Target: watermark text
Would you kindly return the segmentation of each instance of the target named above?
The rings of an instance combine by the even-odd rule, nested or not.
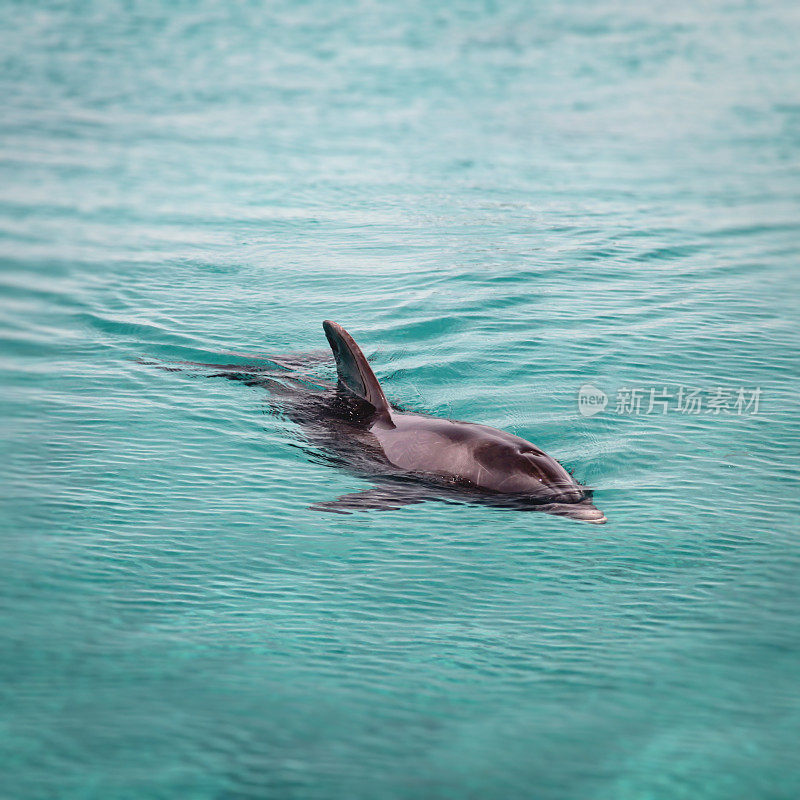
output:
[[[671,413],[690,415],[758,415],[763,390],[759,387],[710,387],[705,389],[678,385],[671,386],[639,387],[619,386],[612,402],[606,392],[591,384],[584,384],[579,390],[577,399],[579,413],[584,417],[594,416],[607,408],[619,415],[660,415]]]

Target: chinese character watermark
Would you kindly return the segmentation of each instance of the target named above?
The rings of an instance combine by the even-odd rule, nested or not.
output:
[[[680,385],[674,386],[632,387],[623,385],[618,388],[613,403],[605,392],[592,384],[583,384],[578,391],[578,412],[585,417],[594,416],[609,407],[618,415],[632,416],[663,415],[671,412],[687,415],[739,415],[758,415],[763,390],[759,387],[752,388],[740,387],[734,388],[717,386],[704,389]]]

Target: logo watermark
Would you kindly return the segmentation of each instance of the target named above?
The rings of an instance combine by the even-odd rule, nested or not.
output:
[[[593,416],[603,411],[606,407],[608,403],[608,396],[605,392],[591,384],[585,384],[580,387],[578,394],[578,409],[580,414],[585,417]]]
[[[666,386],[654,387],[619,387],[610,410],[619,415],[655,415],[671,413],[690,415],[754,415],[758,413],[762,394],[761,387],[750,388],[742,387],[733,388],[720,386],[704,389],[680,385]],[[602,390],[591,384],[584,384],[579,388],[577,399],[579,413],[586,418],[604,411],[609,404],[609,396]]]

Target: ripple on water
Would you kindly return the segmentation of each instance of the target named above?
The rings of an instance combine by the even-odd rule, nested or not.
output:
[[[0,134],[0,323],[3,635],[0,663],[6,779],[18,798],[143,796],[223,798],[502,797],[663,797],[797,797],[797,421],[798,369],[796,105],[797,23],[786,7],[738,8],[723,4],[627,10],[610,3],[536,9],[514,0],[494,8],[279,3],[267,9],[203,0],[189,8],[107,4],[16,9],[5,17]],[[593,487],[610,524],[584,527],[554,516],[433,502],[377,514],[325,515],[309,507],[368,484],[307,457],[297,431],[258,388],[153,367],[165,362],[247,363],[257,354],[303,353],[324,348],[322,318],[343,323],[363,346],[390,398],[413,410],[497,425],[537,442]],[[762,388],[759,414],[617,414],[619,388]],[[580,416],[576,392],[587,381],[609,394],[604,413]]]

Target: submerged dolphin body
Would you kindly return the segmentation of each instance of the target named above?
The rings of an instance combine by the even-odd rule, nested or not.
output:
[[[335,358],[339,382],[332,384],[307,371],[311,366],[329,361],[328,353],[268,357],[274,366],[189,364],[211,370],[208,377],[221,377],[268,389],[281,416],[298,425],[310,449],[304,448],[314,458],[339,467],[374,484],[373,488],[314,504],[313,509],[337,513],[389,509],[431,500],[475,503],[524,510],[535,510],[594,523],[606,523],[606,517],[591,503],[591,492],[577,483],[562,465],[527,440],[488,426],[410,413],[390,404],[361,349],[340,325],[327,320],[322,324]],[[181,371],[184,367],[163,367]]]
[[[392,407],[361,350],[347,331],[335,322],[325,320],[323,327],[336,361],[340,396],[356,398],[357,406],[349,415],[358,438],[388,469],[424,485],[448,488],[457,495],[489,504],[541,510],[593,523],[605,523],[607,518],[591,503],[590,495],[560,463],[526,440],[488,426],[409,413]],[[316,505],[319,509],[344,512],[370,508],[393,507],[426,499],[419,491],[401,483],[389,488],[374,489]]]

